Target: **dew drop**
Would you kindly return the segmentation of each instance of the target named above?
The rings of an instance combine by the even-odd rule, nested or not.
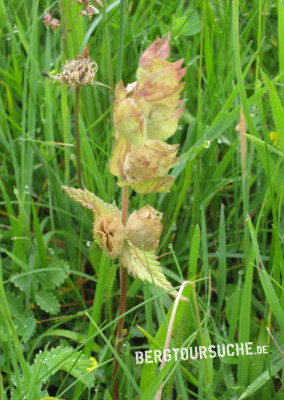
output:
[[[176,223],[174,223],[171,228],[171,231],[176,231],[177,230],[177,226]]]
[[[16,25],[14,23],[13,27],[13,31],[15,34],[18,33],[18,29]]]
[[[30,188],[28,185],[25,185],[25,187],[24,191],[26,194],[30,194],[31,193],[31,189]]]
[[[87,241],[86,246],[89,247],[91,246],[91,241]]]
[[[203,147],[206,148],[210,148],[211,143],[210,140],[205,140],[207,141],[203,142]]]

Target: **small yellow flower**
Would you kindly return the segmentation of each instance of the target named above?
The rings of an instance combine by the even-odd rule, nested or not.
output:
[[[95,369],[95,367],[96,369],[98,364],[95,358],[94,357],[90,357],[89,360],[90,362],[91,360],[92,366],[88,368],[87,367],[87,371],[91,371]]]
[[[278,133],[276,131],[272,131],[269,133],[269,137],[274,147],[275,145],[276,147],[279,138]]]

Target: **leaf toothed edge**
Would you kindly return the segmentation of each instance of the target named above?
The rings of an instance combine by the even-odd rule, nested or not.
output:
[[[154,252],[146,252],[141,250],[136,247],[128,240],[127,240],[121,255],[120,258],[121,265],[135,278],[137,277],[142,281],[153,283],[158,287],[166,291],[173,289],[171,284],[166,278],[163,272],[157,257]],[[177,291],[171,291],[169,294],[176,298],[178,293]],[[184,301],[189,301],[186,297],[182,296],[181,299]]]
[[[91,210],[99,216],[105,216],[103,215],[113,214],[117,215],[121,218],[121,213],[118,208],[113,206],[110,204],[106,203],[101,199],[92,193],[85,189],[76,189],[71,187],[63,186],[62,187],[71,198],[84,207]]]

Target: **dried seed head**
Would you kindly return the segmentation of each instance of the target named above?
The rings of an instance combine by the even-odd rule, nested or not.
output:
[[[94,83],[94,79],[98,68],[97,63],[88,58],[84,58],[76,60],[67,60],[64,68],[63,72],[58,75],[59,80],[63,83],[66,84],[72,88],[80,86],[80,87],[85,86],[91,85]]]
[[[49,26],[52,31],[56,33],[59,30],[60,26],[60,21],[58,19],[54,18],[50,21],[50,22]]]
[[[131,242],[137,247],[142,250],[149,251],[155,251],[159,244],[159,239],[162,232],[163,226],[161,221],[163,214],[158,212],[154,208],[149,205],[147,205],[142,208],[132,213],[128,219],[126,227],[127,231],[127,235]]]
[[[51,20],[52,20],[52,16],[48,13],[46,13],[43,18],[43,22],[46,28],[49,28]]]
[[[112,259],[116,258],[122,251],[126,231],[125,227],[122,223],[120,218],[115,214],[109,214],[107,215],[98,217],[94,225],[94,229],[93,231],[95,236],[98,240],[100,245],[107,254]]]

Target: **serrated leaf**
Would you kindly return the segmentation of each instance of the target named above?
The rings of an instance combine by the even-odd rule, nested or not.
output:
[[[152,252],[147,252],[140,250],[127,240],[127,241],[120,257],[120,261],[122,266],[134,277],[146,282],[153,283],[158,287],[162,289],[167,291],[172,289],[172,285],[166,278],[161,267],[156,255]],[[176,298],[177,292],[178,291],[173,291],[169,293]]]
[[[23,343],[27,343],[29,339],[35,331],[36,327],[36,319],[33,317],[27,317],[24,313],[22,316],[18,316],[15,320],[14,322],[16,329],[17,334],[21,337],[23,338]]]
[[[120,136],[118,140],[115,144],[112,151],[111,160],[109,165],[109,169],[112,174],[116,176],[124,177],[124,172],[123,165],[125,158],[127,154],[130,149],[130,145],[127,141],[123,136]]]
[[[173,176],[167,175],[169,176],[165,176],[156,178],[146,181],[142,182],[130,183],[125,181],[117,182],[118,187],[119,186],[129,186],[134,189],[137,193],[142,194],[157,193],[164,192],[162,193],[167,193],[169,192],[171,187],[174,180]]]
[[[63,370],[82,382],[86,386],[91,389],[94,385],[94,373],[90,372],[89,374],[85,374],[88,372],[88,368],[91,368],[93,365],[88,356],[82,353],[78,359],[78,352],[74,352],[74,348],[61,345],[57,347],[45,352],[38,355],[35,360],[35,365],[39,363],[44,363],[47,370],[51,371],[51,375],[55,374],[59,370]]]
[[[25,276],[23,276],[16,274],[11,278],[11,280],[15,286],[19,289],[24,292],[26,292],[27,288],[27,277]]]
[[[11,314],[14,316],[19,316],[23,310],[24,308],[24,303],[20,296],[16,296],[16,294],[12,292],[8,291],[5,291],[6,296]]]
[[[106,203],[92,193],[85,189],[76,189],[71,187],[63,186],[62,187],[70,197],[78,203],[82,205],[82,206],[91,210],[99,216],[102,216],[110,214],[115,214],[120,216],[121,214],[118,208]]]
[[[36,400],[40,398],[47,398],[48,394],[46,390],[42,391],[40,390],[41,384],[42,383],[38,383],[34,385],[33,390],[32,397],[29,397],[29,399],[34,400]],[[21,387],[19,389],[13,388],[12,387],[11,394],[11,399],[9,400],[16,400],[23,399],[23,397],[23,393],[28,392],[28,388],[27,385],[23,386],[22,384]],[[24,397],[24,398],[28,398],[26,397]]]
[[[64,281],[67,277],[70,267],[68,263],[63,260],[59,260],[52,263],[48,266],[52,269],[49,271],[43,271],[41,274],[41,283],[44,288],[48,289],[52,289],[55,287],[59,287]],[[58,270],[53,269],[58,267]]]
[[[60,310],[60,304],[58,300],[54,295],[52,292],[49,292],[43,289],[39,291],[39,292],[35,294],[35,298],[38,305],[42,310],[48,313],[53,314],[57,314]]]

